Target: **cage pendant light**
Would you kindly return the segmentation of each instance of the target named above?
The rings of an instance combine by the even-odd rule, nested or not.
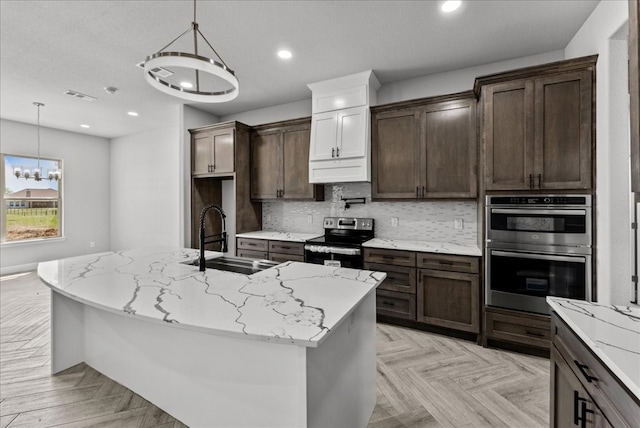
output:
[[[16,167],[12,170],[16,178],[33,179],[36,181],[42,181],[42,172],[40,164],[40,108],[46,106],[40,102],[32,102],[37,108],[37,167],[30,171],[28,168]],[[61,172],[59,168],[48,172],[48,179],[51,180],[55,179],[57,182],[61,177]]]
[[[196,18],[196,0],[193,1],[193,21],[189,28],[157,52],[147,57],[144,66],[145,78],[150,85],[159,90],[170,95],[189,101],[207,103],[217,103],[231,101],[239,95],[239,83],[233,70],[231,70],[209,42],[200,31]],[[171,71],[172,67],[187,69],[190,72],[194,73],[195,84],[190,87],[173,83],[154,70],[164,69]],[[193,34],[193,53],[174,51],[165,51],[169,46],[190,32]],[[200,73],[204,73],[210,77],[222,80],[229,88],[218,90],[205,90]],[[198,49],[198,36],[200,36],[218,59],[213,59],[199,54]]]

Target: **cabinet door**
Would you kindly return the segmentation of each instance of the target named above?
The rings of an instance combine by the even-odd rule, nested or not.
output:
[[[476,333],[479,333],[479,276],[471,274],[419,269],[418,274],[417,303],[417,321],[449,328]]]
[[[551,351],[551,385],[550,426],[554,428],[573,427],[607,427],[611,426],[598,407],[573,373],[568,365],[553,345]]]
[[[404,110],[372,114],[372,198],[377,199],[402,199],[415,198],[419,197],[420,152],[420,112],[416,110]]]
[[[257,200],[264,199],[275,199],[279,196],[279,192],[282,188],[282,149],[281,134],[276,131],[272,132],[258,133],[253,133],[251,137],[251,199]]]
[[[234,129],[229,129],[227,130],[219,130],[211,133],[212,155],[212,172],[217,173],[227,173],[234,172],[235,168],[234,157]]]
[[[486,190],[525,190],[531,188],[534,137],[533,96],[533,81],[529,80],[517,81],[486,86],[483,90],[484,133],[485,155],[485,184]]]
[[[368,118],[369,111],[367,106],[362,106],[343,110],[337,111],[337,137],[335,157],[340,159],[361,157],[365,156],[367,132],[367,128],[369,123]]]
[[[309,153],[310,129],[297,129],[295,130],[284,130],[282,134],[283,160],[283,181],[282,185],[283,193],[283,197],[287,199],[313,199],[315,195],[316,186],[309,183]]]
[[[545,189],[587,189],[591,187],[592,119],[592,86],[591,71],[581,71],[572,73],[535,79],[535,121],[534,164],[534,187]]]
[[[212,156],[211,152],[212,146],[212,135],[208,131],[203,133],[195,134],[192,138],[193,143],[192,146],[193,153],[192,154],[192,175],[205,175],[211,173],[211,160]]]
[[[424,114],[426,162],[422,163],[426,170],[422,174],[424,189],[421,195],[426,198],[473,198],[477,197],[476,154],[476,128],[475,99],[462,102],[441,104],[428,107]]]
[[[310,155],[309,156],[310,160],[324,160],[331,159],[336,157],[335,149],[336,149],[338,126],[338,113],[334,111],[318,114],[314,114],[312,119]]]

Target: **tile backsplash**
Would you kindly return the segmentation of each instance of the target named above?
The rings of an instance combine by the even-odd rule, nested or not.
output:
[[[325,202],[288,202],[276,201],[263,203],[263,229],[307,233],[323,233],[322,223],[325,216],[370,217],[375,219],[375,236],[379,238],[405,240],[421,240],[473,245],[478,243],[478,230],[477,201],[430,201],[414,202],[410,201],[388,202],[371,202],[371,183],[340,183],[325,185]],[[366,204],[353,204],[347,209],[342,198],[366,198]],[[462,219],[462,229],[455,229],[455,219]],[[392,226],[391,222],[394,217],[398,219],[398,226]],[[312,215],[312,223],[307,222]]]

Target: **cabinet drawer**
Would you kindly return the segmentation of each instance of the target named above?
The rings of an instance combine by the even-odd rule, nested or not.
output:
[[[269,255],[268,259],[272,261],[281,262],[291,261],[304,262],[304,255],[287,254],[273,253],[270,252]]]
[[[376,292],[376,302],[377,314],[415,321],[416,319],[416,302],[415,295],[378,289]]]
[[[237,249],[236,253],[238,257],[245,257],[254,259],[265,260],[268,258],[268,253],[265,251],[258,251],[241,249]]]
[[[546,349],[550,349],[550,318],[544,315],[538,315],[514,311],[503,310],[491,308],[486,308],[485,316],[486,326],[486,334],[487,338],[519,343],[535,347]]]
[[[587,391],[602,410],[613,426],[632,426],[640,420],[640,403],[636,402],[615,377],[558,316],[554,314],[551,321],[551,333],[553,343]]]
[[[416,263],[416,257],[414,252],[398,250],[392,250],[373,248],[365,248],[364,255],[364,262],[379,263],[390,265],[414,267]]]
[[[386,272],[387,276],[383,283],[378,286],[377,290],[386,290],[412,294],[416,294],[416,269],[411,267],[397,266],[374,263],[364,263],[364,268],[368,270]]]
[[[268,251],[268,242],[270,241],[259,239],[237,238],[237,249],[246,249],[256,251]]]
[[[269,252],[273,252],[283,254],[287,254],[300,255],[304,256],[304,243],[298,243],[283,241],[269,241]]]
[[[479,267],[480,263],[478,257],[466,256],[447,255],[428,253],[417,253],[417,267],[435,270],[441,270],[468,273],[479,273]]]

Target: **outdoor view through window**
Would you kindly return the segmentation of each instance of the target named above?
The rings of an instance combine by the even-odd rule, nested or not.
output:
[[[2,242],[8,242],[56,237],[61,236],[61,160],[48,159],[7,155],[3,155],[4,171],[3,213]],[[35,179],[38,174],[41,180]]]

